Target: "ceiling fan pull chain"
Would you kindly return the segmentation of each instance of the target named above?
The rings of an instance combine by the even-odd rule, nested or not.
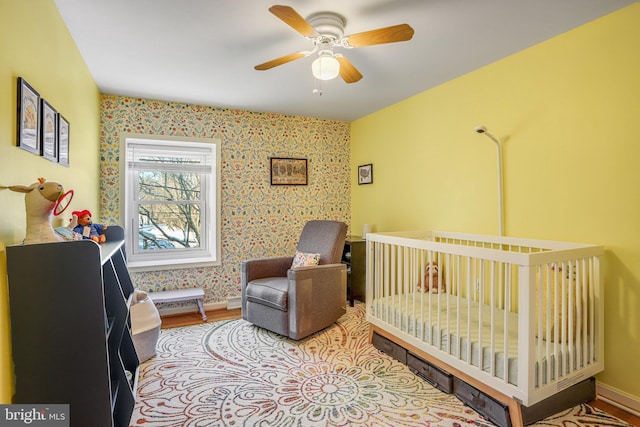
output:
[[[314,79],[314,85],[313,94],[317,94],[318,96],[322,96],[322,80],[315,78]]]

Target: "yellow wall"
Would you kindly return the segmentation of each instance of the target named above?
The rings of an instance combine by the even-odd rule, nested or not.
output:
[[[98,212],[99,200],[99,91],[89,72],[59,14],[53,0],[29,0],[13,1],[1,0],[0,8],[0,185],[31,184],[39,177],[62,183],[66,189],[74,188],[76,195],[70,209],[86,208]],[[70,167],[66,168],[16,147],[16,119],[17,79],[20,75],[24,78],[70,122]],[[6,285],[5,281],[6,269],[4,251],[0,251],[0,403],[9,403],[12,395],[12,370],[9,343],[9,323]],[[2,211],[0,218],[0,241],[6,245],[18,243],[25,237],[24,195],[6,190],[0,190],[0,204]],[[53,225],[58,225],[64,220],[60,218]],[[70,216],[65,212],[64,219],[68,220]]]
[[[483,124],[504,143],[506,235],[593,243],[605,245],[606,369],[598,381],[640,399],[640,370],[631,368],[640,360],[640,266],[640,125],[640,3],[626,8],[361,119],[352,124],[352,226],[357,231],[365,223],[375,224],[375,230],[436,229],[496,234],[498,230],[496,146],[490,139],[474,132],[475,125]],[[356,167],[373,162],[373,185],[356,185]]]

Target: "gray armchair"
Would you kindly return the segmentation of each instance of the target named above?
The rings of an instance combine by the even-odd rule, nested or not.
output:
[[[297,247],[297,251],[320,254],[319,264],[315,266],[291,268],[294,256],[249,260],[241,262],[242,314],[243,319],[268,330],[298,340],[306,337],[330,325],[346,312],[346,266],[341,261],[347,229],[347,225],[341,222],[313,220],[305,223]]]

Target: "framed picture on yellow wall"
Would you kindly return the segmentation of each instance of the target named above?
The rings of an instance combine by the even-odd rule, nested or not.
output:
[[[45,158],[54,162],[58,162],[58,146],[57,141],[58,137],[57,120],[57,112],[45,99],[41,99],[41,115],[42,113],[41,128],[42,156]]]
[[[68,167],[69,165],[69,147],[70,125],[64,116],[58,113],[58,162],[62,165]]]
[[[372,169],[372,164],[365,164],[367,165],[362,165],[358,166],[358,184],[370,184],[373,182]]]
[[[41,148],[40,131],[40,96],[38,92],[21,77],[18,77],[18,120],[16,145],[25,150],[40,155]]]

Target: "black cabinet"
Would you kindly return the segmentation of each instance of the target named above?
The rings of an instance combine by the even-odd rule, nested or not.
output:
[[[342,258],[342,262],[347,265],[347,298],[352,307],[354,304],[354,299],[365,302],[366,280],[366,241],[359,237],[351,236],[346,239]]]
[[[107,230],[107,242],[100,245],[90,240],[10,246],[6,249],[13,355],[15,374],[15,392],[13,403],[70,404],[70,426],[75,427],[128,427],[135,402],[139,361],[132,341],[129,310],[132,298],[133,287],[126,265],[124,246],[124,229],[111,225]]]

